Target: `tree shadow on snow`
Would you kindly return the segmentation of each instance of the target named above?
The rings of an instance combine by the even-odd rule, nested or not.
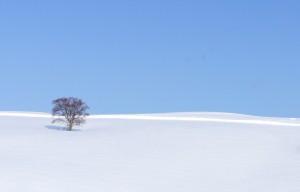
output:
[[[58,126],[48,125],[45,127],[48,129],[59,131],[67,131],[67,128],[62,126]],[[74,129],[73,127],[72,131],[82,131],[79,129]]]

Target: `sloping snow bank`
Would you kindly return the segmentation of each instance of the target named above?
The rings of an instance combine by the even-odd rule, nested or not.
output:
[[[277,119],[275,120],[269,120],[266,118],[257,117],[253,116],[246,116],[245,114],[244,118],[238,116],[236,119],[231,119],[235,116],[232,113],[230,118],[225,118],[229,115],[225,113],[217,113],[220,117],[210,117],[208,115],[215,115],[215,113],[188,113],[184,117],[181,112],[180,115],[173,113],[165,114],[139,115],[141,114],[135,115],[92,115],[87,118],[92,119],[116,119],[139,120],[148,120],[171,121],[187,121],[210,122],[230,123],[253,124],[264,125],[285,126],[289,126],[300,127],[300,119],[286,119],[282,118],[280,122],[280,118],[268,118],[271,119]],[[51,118],[51,114],[46,113],[42,113],[14,112],[0,112],[0,116],[21,117]],[[198,114],[198,117],[195,117],[195,114]],[[208,116],[208,117],[200,117],[203,116]]]

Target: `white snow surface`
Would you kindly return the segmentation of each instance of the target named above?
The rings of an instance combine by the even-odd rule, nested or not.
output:
[[[64,131],[63,126],[51,124],[52,118],[50,114],[44,113],[20,112],[0,112],[0,191],[11,192],[63,192],[67,191],[78,192],[202,192],[300,192],[300,119],[264,117],[222,113],[179,113],[124,115],[91,115],[87,120],[87,124],[81,127],[77,127],[71,132]]]

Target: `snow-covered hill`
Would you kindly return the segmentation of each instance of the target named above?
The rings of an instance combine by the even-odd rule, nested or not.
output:
[[[63,127],[51,124],[51,118],[50,114],[40,113],[0,112],[0,191],[11,192],[63,192],[67,191],[78,192],[202,192],[300,192],[300,119],[275,118],[259,117],[235,114],[213,113],[179,113],[136,115],[98,115],[90,116],[85,126],[76,128],[73,132],[64,131]]]

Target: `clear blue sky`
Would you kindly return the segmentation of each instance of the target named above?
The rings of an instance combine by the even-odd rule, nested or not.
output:
[[[0,79],[1,85],[0,110],[36,111],[49,112],[51,108],[51,100],[64,96],[72,96],[82,98],[91,108],[91,114],[174,112],[203,111],[228,112],[270,116],[300,117],[300,0],[257,0],[249,1],[233,0],[223,1],[209,0],[205,1],[195,0],[149,0],[144,1],[132,0],[105,1],[79,0],[25,0],[0,0]]]

